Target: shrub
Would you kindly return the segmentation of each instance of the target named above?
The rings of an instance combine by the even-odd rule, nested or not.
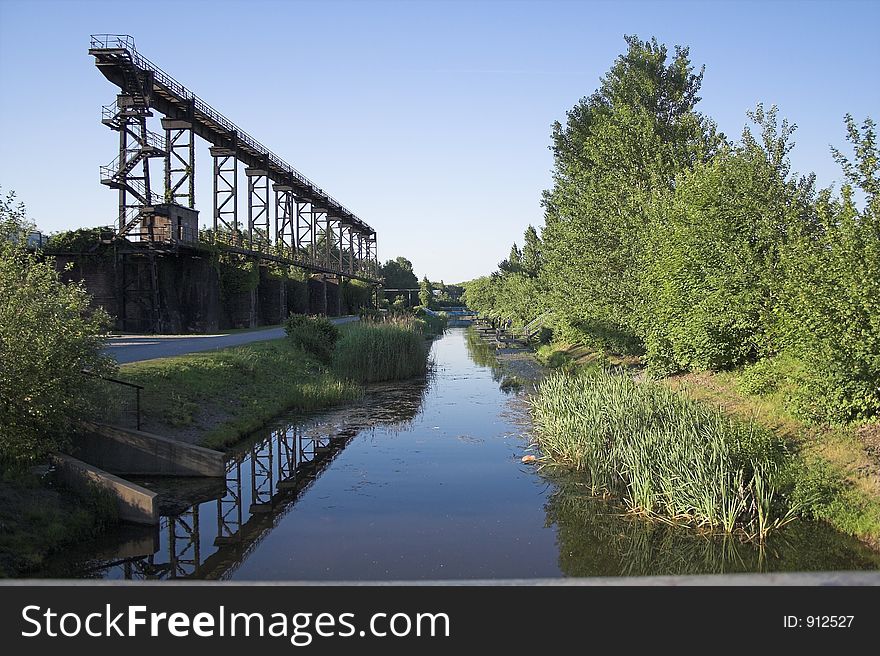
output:
[[[90,308],[90,298],[81,285],[62,283],[51,259],[42,260],[8,238],[26,229],[23,208],[12,207],[10,196],[5,201],[0,198],[0,463],[21,464],[33,461],[65,443],[78,419],[90,417],[103,402],[98,395],[103,386],[87,383],[81,370],[87,369],[97,373],[111,373],[116,365],[102,354],[103,342],[102,334],[110,322],[105,311]]]
[[[322,362],[326,364],[330,362],[334,348],[339,337],[339,328],[324,317],[312,317],[293,313],[284,324],[286,334],[293,344],[316,357]]]

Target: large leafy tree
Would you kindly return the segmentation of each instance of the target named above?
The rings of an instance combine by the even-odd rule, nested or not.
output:
[[[68,440],[76,421],[90,414],[97,402],[94,382],[83,375],[84,368],[97,373],[113,371],[113,363],[101,354],[102,342],[101,334],[108,324],[106,312],[89,308],[89,297],[81,285],[62,283],[52,262],[27,249],[25,237],[32,226],[27,220],[23,206],[15,203],[11,194],[0,200],[0,463],[7,466],[32,462]]]
[[[658,195],[672,190],[676,174],[711,156],[719,142],[713,124],[695,110],[703,73],[694,71],[687,48],[676,47],[673,55],[655,40],[643,41],[629,35],[627,52],[618,58],[593,95],[582,99],[567,115],[565,124],[553,125],[554,188],[545,194],[546,226],[543,232],[543,253],[553,305],[564,322],[580,331],[584,338],[598,337],[616,346],[631,347],[640,340],[640,256],[644,253],[649,207]]]
[[[413,266],[411,262],[404,257],[400,256],[392,260],[388,260],[380,267],[380,275],[385,279],[384,286],[388,289],[415,289],[420,285],[417,277],[413,271]]]
[[[726,369],[749,362],[774,350],[772,336],[784,273],[780,262],[782,250],[794,235],[801,234],[812,221],[813,178],[792,179],[787,156],[793,145],[790,139],[795,127],[784,120],[779,126],[776,107],[766,112],[760,104],[749,116],[761,130],[757,139],[747,127],[740,145],[725,148],[713,158],[679,174],[674,192],[653,205],[644,266],[642,320],[649,364],[658,373],[687,369]]]
[[[846,181],[838,197],[824,189],[816,203],[817,225],[807,230],[784,251],[784,266],[787,274],[782,306],[782,348],[794,355],[803,368],[800,383],[801,391],[796,399],[797,409],[808,418],[840,421],[880,417],[880,150],[877,146],[876,124],[869,117],[859,126],[848,114],[845,119],[848,137],[854,152],[852,159],[834,148],[833,154],[842,168]],[[863,202],[857,202],[857,189]]]

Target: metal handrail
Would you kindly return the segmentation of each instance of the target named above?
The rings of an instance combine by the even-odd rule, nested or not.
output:
[[[148,205],[163,204],[164,198],[158,194],[151,191],[147,194],[146,186],[142,180],[128,177],[123,178],[119,178],[117,169],[113,168],[113,164],[99,167],[99,172],[101,183],[112,182],[119,184],[123,184],[131,189],[137,195],[139,195],[145,199]]]
[[[97,374],[86,369],[82,369],[81,373],[87,376],[100,379],[117,384],[136,389],[136,426],[137,430],[141,430],[141,391],[146,388],[143,386],[129,382]]]
[[[103,34],[90,35],[90,47],[96,49],[116,49],[126,51],[133,64],[142,69],[152,72],[155,80],[170,89],[181,98],[193,102],[194,109],[198,111],[227,131],[235,134],[238,142],[242,142],[255,151],[257,155],[265,157],[274,164],[309,188],[314,194],[322,197],[359,222],[364,223],[356,215],[276,154],[246,132],[237,127],[232,121],[214,109],[179,82],[137,51],[135,47],[134,38],[129,35]]]

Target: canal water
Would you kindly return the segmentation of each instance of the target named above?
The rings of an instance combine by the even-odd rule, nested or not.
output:
[[[121,529],[56,559],[42,575],[111,578],[193,578],[247,580],[403,580],[529,578],[539,577],[867,569],[880,569],[880,556],[821,525],[801,522],[780,532],[762,548],[627,516],[613,501],[590,498],[574,478],[542,472],[520,460],[528,451],[527,387],[520,389],[495,360],[492,349],[466,328],[452,328],[432,345],[433,370],[427,379],[371,388],[361,401],[316,416],[284,416],[228,458],[226,481],[144,479],[139,482],[162,493],[164,513],[159,528]]]

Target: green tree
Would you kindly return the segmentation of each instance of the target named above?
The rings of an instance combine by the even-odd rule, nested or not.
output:
[[[418,294],[421,305],[426,307],[430,307],[431,302],[433,299],[433,284],[424,276],[419,286],[419,294]]]
[[[380,268],[380,274],[384,279],[384,286],[388,289],[414,289],[419,286],[418,279],[413,271],[413,265],[409,260],[401,256],[394,259],[386,261]]]
[[[760,139],[756,139],[747,127],[740,146],[722,149],[714,158],[680,174],[673,194],[652,207],[652,222],[644,260],[642,319],[649,366],[657,373],[685,370],[727,369],[753,361],[775,349],[771,335],[776,323],[775,315],[784,274],[780,262],[781,252],[793,234],[800,234],[812,218],[813,179],[792,180],[787,155],[793,146],[790,138],[796,127],[785,121],[779,126],[775,106],[766,113],[761,105],[748,115],[760,129]]]
[[[524,234],[524,245],[521,254],[521,269],[524,274],[532,278],[538,277],[543,268],[542,244],[536,229],[530,224]]]
[[[619,57],[592,96],[582,99],[567,115],[565,126],[557,122],[553,127],[554,185],[544,198],[546,224],[542,234],[542,250],[552,304],[560,319],[587,340],[593,339],[618,348],[637,349],[639,343],[640,259],[646,248],[648,210],[658,195],[672,191],[676,174],[711,156],[719,141],[712,123],[694,110],[704,72],[694,72],[687,48],[677,47],[671,58],[665,45],[628,36],[626,53]]]
[[[514,243],[511,248],[508,258],[499,263],[498,266],[499,271],[505,274],[512,273],[519,273],[522,269],[522,254],[516,243]]]
[[[499,290],[498,289],[493,276],[483,276],[467,282],[463,283],[464,291],[462,297],[467,307],[482,316],[489,317],[493,317],[496,305],[496,297]]]
[[[855,152],[852,160],[836,149],[831,150],[843,170],[847,182],[841,189],[839,198],[833,197],[830,190],[823,190],[817,202],[817,228],[806,230],[785,250],[783,264],[787,274],[782,304],[783,328],[780,340],[784,351],[793,354],[804,370],[798,375],[799,390],[795,399],[796,409],[809,419],[839,421],[880,417],[880,154],[876,141],[876,124],[869,118],[859,127],[848,114],[845,119],[848,139]],[[863,210],[858,208],[855,189],[860,190],[864,198]]]
[[[7,466],[25,464],[38,459],[67,441],[78,419],[89,416],[100,401],[95,394],[97,387],[81,373],[85,369],[98,373],[110,373],[114,367],[113,362],[101,354],[103,343],[101,335],[109,323],[106,312],[89,308],[89,296],[81,285],[62,283],[52,261],[26,249],[23,237],[33,227],[26,219],[23,205],[14,205],[14,196],[10,194],[0,201],[0,461]]]

